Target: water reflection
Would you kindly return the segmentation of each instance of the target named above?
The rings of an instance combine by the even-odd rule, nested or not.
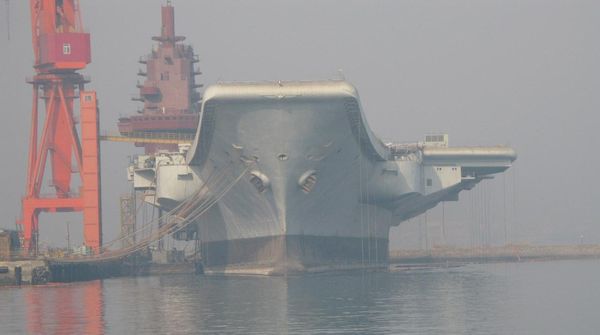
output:
[[[112,307],[108,312],[107,319],[111,325],[120,325],[116,333],[144,332],[157,333],[216,333],[273,334],[350,333],[373,334],[384,332],[422,333],[424,329],[434,332],[467,333],[485,327],[485,323],[477,322],[493,316],[473,305],[472,300],[486,301],[482,289],[493,295],[493,288],[484,287],[489,278],[479,273],[454,272],[447,270],[441,270],[395,273],[365,273],[314,275],[295,277],[206,277],[180,276],[139,278],[105,282],[105,289],[111,292],[108,298],[110,306],[117,306],[130,314],[131,318],[126,323]],[[495,302],[487,301],[497,311],[499,307]]]
[[[84,283],[35,287],[30,287],[23,289],[26,313],[27,334],[105,334],[104,323],[103,284],[100,280]]]
[[[353,273],[283,277],[216,277],[178,276],[123,278],[49,287],[29,288],[25,290],[27,334],[72,334],[181,333],[308,334],[330,332],[370,334],[401,331],[405,333],[421,332],[425,329],[431,332],[467,333],[478,330],[478,321],[486,311],[473,310],[472,300],[476,300],[480,306],[485,297],[481,292],[487,277],[476,273],[429,270],[424,271],[397,273]]]
[[[76,284],[15,288],[0,288],[0,333],[55,334],[281,334],[349,333],[370,334],[504,334],[529,333],[562,334],[566,333],[595,334],[600,326],[600,319],[596,317],[597,303],[600,299],[600,273],[598,264],[591,261],[467,266],[453,269],[442,268],[392,273],[352,273],[302,276],[298,277],[226,277],[177,276],[122,278]]]

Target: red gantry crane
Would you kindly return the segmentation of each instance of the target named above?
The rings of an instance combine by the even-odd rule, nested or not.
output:
[[[26,196],[22,199],[22,218],[19,222],[22,226],[24,248],[30,253],[37,253],[39,229],[39,213],[44,212],[83,212],[84,244],[96,252],[102,244],[100,189],[99,125],[96,95],[95,91],[85,91],[84,86],[88,81],[78,71],[84,69],[91,61],[90,35],[83,32],[78,0],[30,0],[33,48],[35,59],[35,76],[29,81],[33,86],[33,100],[27,176]],[[50,184],[52,192],[49,196],[41,193],[48,161],[50,166],[51,175]],[[74,174],[79,174],[80,183],[74,186],[72,180]],[[38,104],[44,104],[43,116],[38,111]],[[79,118],[80,130],[76,130]],[[79,113],[75,112],[79,104]]]

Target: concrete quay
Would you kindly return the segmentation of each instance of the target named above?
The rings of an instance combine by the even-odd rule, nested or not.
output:
[[[0,261],[0,285],[22,285],[24,284],[29,285],[44,284],[50,281],[50,271],[47,262],[43,260],[13,260],[11,261]]]
[[[394,250],[390,252],[389,260],[390,264],[409,264],[422,263],[426,264],[435,263],[446,263],[450,262],[461,263],[507,262],[554,260],[581,259],[587,259],[600,258],[600,245],[591,244],[581,245],[518,245],[514,245],[485,247],[465,248],[457,247],[435,247],[428,250]]]

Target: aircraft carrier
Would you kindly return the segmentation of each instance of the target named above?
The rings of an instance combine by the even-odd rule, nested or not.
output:
[[[357,90],[346,81],[277,82],[215,84],[205,90],[201,105],[197,130],[192,145],[180,145],[179,151],[161,151],[137,157],[130,167],[129,176],[136,190],[146,193],[146,201],[166,211],[172,210],[192,196],[215,200],[215,204],[177,237],[181,239],[199,239],[205,270],[209,273],[256,274],[284,274],[326,270],[387,267],[389,229],[445,201],[457,201],[459,193],[509,168],[516,157],[515,151],[507,147],[449,147],[447,134],[426,135],[425,141],[410,143],[385,143],[372,132],[365,117]],[[223,184],[211,183],[216,174],[232,188],[217,198]]]

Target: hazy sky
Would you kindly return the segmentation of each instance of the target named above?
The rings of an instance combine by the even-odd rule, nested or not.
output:
[[[201,82],[207,85],[223,80],[282,80],[339,78],[338,69],[358,88],[369,125],[381,138],[402,141],[420,140],[426,132],[449,132],[451,145],[512,145],[520,155],[514,169],[470,193],[461,194],[461,202],[444,205],[448,243],[468,243],[474,218],[490,223],[492,242],[504,242],[504,221],[511,242],[544,243],[577,243],[583,234],[585,242],[600,243],[600,160],[598,150],[600,142],[600,1],[511,0],[315,1],[222,1],[175,0],[178,34],[185,35],[200,56]],[[117,117],[134,112],[139,105],[129,100],[136,92],[137,59],[151,50],[151,37],[160,33],[160,0],[81,0],[84,24],[92,34],[93,62],[84,73],[92,77],[90,88],[96,89],[101,100],[101,129],[116,130]],[[14,227],[14,219],[20,215],[20,199],[24,190],[32,89],[24,80],[33,73],[28,1],[10,0],[10,20],[11,40],[7,40],[6,6],[0,2],[0,118],[2,170],[0,177],[2,227]],[[102,143],[104,227],[106,241],[116,237],[119,230],[118,195],[128,190],[126,179],[127,156],[137,151],[129,144]],[[42,215],[42,240],[64,244],[65,220],[79,223],[78,217],[66,216],[51,219]],[[410,246],[418,239],[416,219],[392,231],[392,247]],[[428,213],[431,243],[436,243],[441,212],[441,206]],[[72,239],[81,241],[81,227],[71,224]]]

